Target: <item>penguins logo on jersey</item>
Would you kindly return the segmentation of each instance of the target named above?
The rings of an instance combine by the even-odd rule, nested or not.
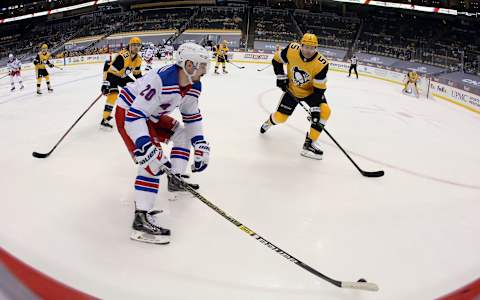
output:
[[[306,72],[298,67],[299,66],[294,66],[293,70],[293,80],[294,82],[297,86],[301,86],[308,82],[310,79],[310,75]]]

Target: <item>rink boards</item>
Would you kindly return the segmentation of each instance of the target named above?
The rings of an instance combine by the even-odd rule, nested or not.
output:
[[[458,88],[432,80],[427,84],[428,80],[422,77],[420,85],[423,94],[427,96],[432,96],[438,99],[444,100],[460,106],[476,113],[480,113],[480,95],[475,94],[466,90]],[[358,65],[358,71],[360,75],[382,80],[396,84],[403,85],[405,75],[408,70],[404,70],[403,72],[365,65]],[[73,65],[82,64],[101,63],[107,60],[111,59],[111,54],[99,54],[97,55],[92,55],[54,59],[51,61],[56,65]],[[269,63],[273,57],[273,54],[253,52],[234,52],[232,56],[232,62],[241,63],[250,63],[265,64]],[[330,70],[341,72],[348,72],[350,64],[342,61],[330,61]],[[22,70],[33,70],[33,64],[25,64]],[[6,74],[8,68],[0,68],[0,74]]]

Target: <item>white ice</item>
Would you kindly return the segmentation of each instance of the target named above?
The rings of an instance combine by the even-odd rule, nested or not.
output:
[[[100,100],[49,158],[41,160],[32,157],[32,151],[47,152],[100,92],[101,64],[66,67],[63,71],[53,69],[51,79],[54,92],[41,95],[36,97],[33,71],[24,71],[25,90],[10,93],[8,78],[0,80],[0,162],[1,168],[0,245],[31,265],[73,287],[104,299],[429,299],[448,293],[478,277],[480,268],[480,119],[478,115],[444,101],[412,98],[401,94],[401,86],[371,78],[348,79],[344,73],[330,72],[327,97],[333,112],[327,128],[364,170],[385,170],[385,176],[377,179],[362,177],[325,134],[320,137],[325,159],[317,161],[299,156],[308,125],[304,111],[299,106],[287,123],[273,128],[262,137],[259,128],[276,106],[280,95],[271,68],[257,73],[261,65],[247,65],[242,71],[228,64],[229,75],[209,74],[204,80],[201,101],[206,136],[212,146],[211,163],[205,172],[193,175],[192,180],[200,184],[202,195],[273,243],[324,274],[340,280],[355,281],[362,277],[379,285],[379,293],[339,289],[305,271],[251,238],[195,198],[168,201],[163,178],[157,206],[165,211],[158,221],[172,230],[171,244],[166,246],[143,244],[129,239],[133,210],[133,184],[135,168],[117,131],[105,132],[98,128],[105,99]]]

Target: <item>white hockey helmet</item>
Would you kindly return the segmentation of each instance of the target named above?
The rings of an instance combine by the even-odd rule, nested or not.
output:
[[[196,72],[203,63],[207,72],[208,72],[208,68],[210,60],[207,50],[203,47],[197,44],[190,42],[188,42],[183,44],[178,48],[177,53],[177,57],[176,64],[181,67],[187,76],[190,81],[192,77],[196,73],[192,74],[188,74],[185,70],[185,65],[186,61],[191,61],[193,64]]]
[[[10,61],[13,60],[14,56],[11,52],[8,56],[8,58]]]

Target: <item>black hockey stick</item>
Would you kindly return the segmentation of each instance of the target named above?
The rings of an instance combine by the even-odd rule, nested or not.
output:
[[[258,69],[256,70],[260,72],[263,71],[272,66],[271,64],[267,65],[266,67]]]
[[[246,67],[244,66],[240,66],[233,63],[229,61],[226,61],[230,64],[231,64],[239,69],[243,69]]]
[[[233,217],[229,215],[224,211],[204,197],[199,193],[188,185],[185,181],[172,173],[170,169],[165,168],[164,171],[169,175],[175,177],[180,183],[183,188],[227,220],[246,233],[264,245],[303,269],[338,287],[372,291],[378,291],[378,286],[374,283],[369,283],[364,279],[360,279],[356,282],[341,281],[333,279],[323,274],[304,263],[267,240],[248,227],[244,225]]]
[[[45,153],[33,152],[32,155],[37,158],[45,158],[49,156],[57,147],[67,135],[79,121],[93,106],[101,97],[102,95],[101,93],[90,105],[80,116],[67,131],[54,146],[48,153]]]
[[[323,130],[329,137],[345,155],[352,163],[363,176],[368,177],[380,177],[384,176],[384,172],[383,170],[377,171],[365,171],[360,168],[356,163],[341,146],[333,137],[327,130],[326,128],[323,128]],[[300,101],[292,94],[290,90],[287,90],[287,93],[291,95],[294,99],[296,99],[305,110],[308,114],[311,114],[309,110],[302,101]]]

